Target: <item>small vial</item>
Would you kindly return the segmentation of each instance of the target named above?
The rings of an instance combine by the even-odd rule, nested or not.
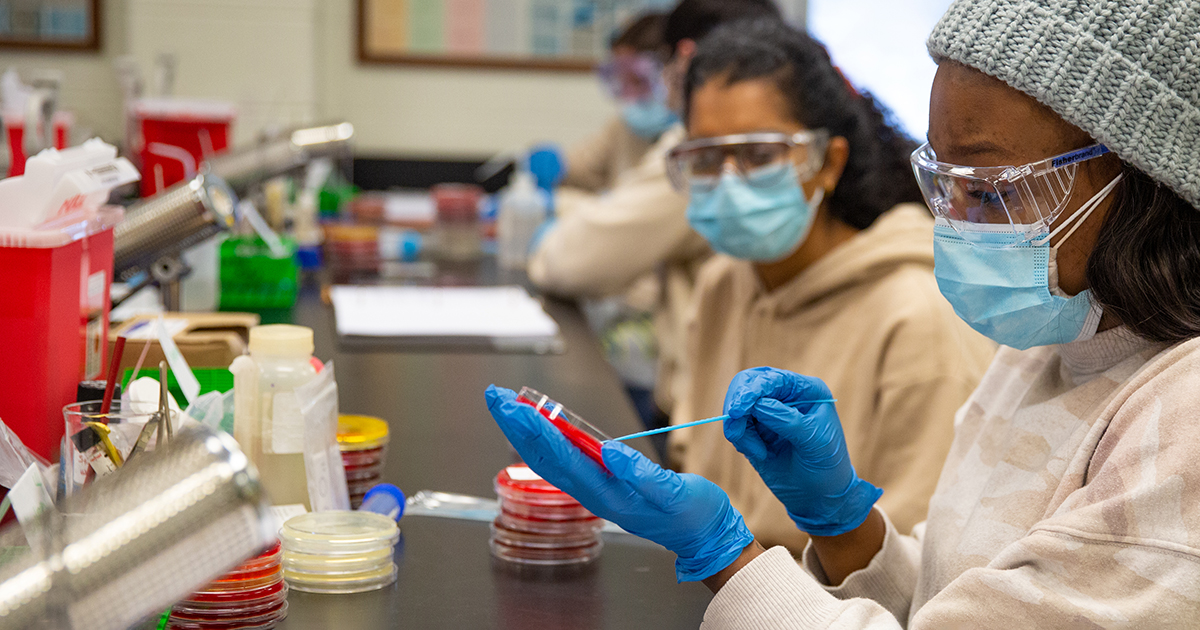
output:
[[[385,483],[374,486],[365,495],[359,510],[381,514],[395,521],[399,521],[403,514],[406,500],[404,493],[395,485]]]

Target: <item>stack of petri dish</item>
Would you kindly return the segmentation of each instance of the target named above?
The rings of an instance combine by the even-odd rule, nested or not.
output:
[[[339,415],[337,438],[341,452],[350,498],[351,508],[356,509],[360,506],[367,491],[380,482],[389,439],[389,428],[387,422],[375,417],[356,415]]]
[[[182,630],[255,630],[272,628],[287,616],[287,600],[288,588],[284,580],[281,564],[282,548],[278,541],[270,550],[247,561],[222,577],[172,607],[167,627]]]
[[[336,280],[340,281],[361,274],[377,273],[379,268],[378,241],[378,228],[374,226],[350,224],[330,223],[323,226],[325,239],[324,248],[325,259]]]
[[[599,557],[602,547],[600,532],[604,522],[568,495],[544,480],[525,465],[521,464],[507,467],[499,472],[494,481],[501,510],[492,524],[490,545],[493,555],[500,560],[517,565],[551,567],[586,565]]]
[[[291,589],[317,593],[355,593],[379,589],[395,581],[398,569],[393,561],[394,546],[400,537],[396,521],[378,513],[357,511],[328,511],[299,515],[288,520],[279,533],[283,544],[283,562],[284,576]]]

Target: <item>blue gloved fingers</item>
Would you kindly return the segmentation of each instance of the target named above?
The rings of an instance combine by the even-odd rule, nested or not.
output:
[[[534,420],[521,410],[515,408],[517,394],[511,390],[493,385],[487,387],[485,394],[489,411],[510,442],[514,443],[532,438],[540,433],[541,429]]]
[[[808,465],[814,470],[837,467],[842,459],[848,457],[838,418],[835,410],[831,418],[829,409],[814,406],[808,414],[772,399],[762,399],[753,408],[750,413],[754,419],[753,426],[757,428],[761,437],[768,444],[781,440],[789,444],[801,454]]]
[[[607,474],[598,465],[572,444],[548,421],[531,406],[517,401],[515,392],[492,385],[486,391],[489,410],[499,426],[523,460],[535,472],[552,484],[582,502],[581,496],[594,492],[602,486]]]
[[[757,385],[761,373],[771,368],[758,367],[741,371],[733,378],[727,390],[723,405],[724,413],[732,418],[742,418],[746,416],[750,407],[753,403],[748,404],[743,400],[758,389]]]
[[[679,474],[665,469],[651,461],[641,453],[621,442],[609,441],[604,444],[602,452],[606,466],[615,477],[627,483],[644,499],[656,507],[666,512],[671,511],[684,489],[684,483]]]
[[[746,416],[757,401],[764,398],[771,398],[787,403],[808,399],[819,400],[833,398],[823,380],[773,368],[761,367],[743,371],[734,377],[726,396],[725,405],[725,413],[732,417]]]
[[[768,449],[761,436],[750,424],[753,420],[749,415],[736,418],[729,418],[723,422],[723,431],[726,438],[737,450],[753,462],[763,460],[768,454]]]

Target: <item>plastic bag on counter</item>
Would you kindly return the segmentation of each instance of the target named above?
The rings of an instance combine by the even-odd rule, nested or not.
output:
[[[54,487],[53,481],[56,475],[50,475],[50,467],[47,461],[27,448],[16,434],[7,425],[0,421],[0,486],[11,489],[31,465],[37,464],[39,469],[46,481],[50,483],[50,487]]]
[[[313,512],[350,509],[349,495],[341,453],[337,441],[338,409],[338,397],[333,362],[326,364],[319,374],[306,384],[296,388],[295,392],[304,421],[304,458],[308,488],[309,500]]]
[[[500,509],[498,500],[467,495],[426,490],[421,490],[407,498],[404,514],[408,516],[424,516],[473,521],[491,522],[498,516]],[[608,533],[629,533],[611,521],[605,521],[601,531]]]
[[[234,425],[233,421],[234,397],[233,390],[224,393],[213,391],[200,395],[188,408],[185,413],[185,417],[215,430],[220,430],[232,435]]]
[[[464,495],[426,490],[422,490],[408,497],[405,510],[405,514],[490,522],[496,518],[499,512],[499,504],[497,500]]]

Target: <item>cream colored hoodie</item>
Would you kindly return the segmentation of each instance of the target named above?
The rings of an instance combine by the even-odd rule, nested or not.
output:
[[[687,306],[690,302],[695,275],[701,263],[711,254],[706,241],[691,229],[686,217],[687,197],[672,188],[666,173],[665,160],[667,152],[687,136],[681,124],[664,133],[636,167],[622,174],[611,191],[601,196],[577,195],[559,197],[558,219],[539,244],[527,267],[531,281],[545,292],[574,297],[602,297],[623,295],[649,278],[655,298],[652,305],[659,348],[659,369],[656,399],[663,411],[670,411],[681,357],[680,347]]]
[[[824,379],[834,394],[852,462],[860,476],[885,490],[880,504],[903,532],[922,520],[953,436],[953,414],[979,382],[996,346],[961,322],[939,291],[933,274],[932,219],[922,206],[902,204],[880,217],[874,224],[834,250],[785,285],[767,294],[750,262],[717,255],[701,271],[687,337],[685,363],[690,369],[672,417],[673,425],[722,414],[727,385],[740,370],[760,366],[781,368]],[[724,488],[752,531],[764,545],[785,545],[798,555],[807,541],[746,459],[725,440],[720,423],[672,433],[672,459],[683,471],[703,475]]]
[[[621,174],[636,167],[654,143],[635,134],[619,116],[613,116],[599,132],[570,148],[566,155],[567,171],[561,186],[597,194],[612,188]]]
[[[1094,628],[1179,629],[1200,627],[1200,379],[1200,338],[1166,346],[1141,339],[1118,327],[1085,341],[1020,351],[1002,347],[977,390],[958,413],[955,440],[932,501],[927,522],[905,537],[889,524],[883,547],[866,568],[852,574],[838,587],[827,586],[821,566],[810,551],[803,556],[807,574],[781,547],[767,552],[736,573],[711,602],[702,628],[710,630],[772,630],[776,629],[891,630]]]

